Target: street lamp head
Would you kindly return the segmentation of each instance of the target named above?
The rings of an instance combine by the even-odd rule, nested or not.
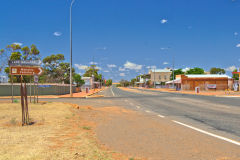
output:
[[[71,5],[72,6],[75,1],[76,0],[72,0]]]

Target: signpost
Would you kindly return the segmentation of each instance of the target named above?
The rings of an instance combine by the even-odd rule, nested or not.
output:
[[[11,65],[10,70],[10,74],[13,75],[40,75],[43,71],[41,67],[26,67],[18,66],[14,66],[12,67]]]
[[[9,60],[9,66],[36,66],[34,67],[38,66],[42,66],[41,65],[42,62],[39,60]]]
[[[34,77],[34,104],[36,100],[35,101],[35,96],[37,92],[37,104],[38,102],[38,82],[39,80],[38,75],[35,74]],[[37,84],[37,88],[36,85],[35,84]]]
[[[9,61],[10,71],[11,79],[13,79],[12,77],[15,75],[20,75],[21,77],[21,84],[20,88],[21,96],[22,117],[22,125],[27,125],[31,122],[29,122],[28,103],[27,94],[27,90],[26,81],[24,87],[22,83],[23,75],[27,75],[34,76],[34,103],[35,101],[35,83],[39,84],[38,83],[38,76],[42,74],[43,71],[41,67],[40,68],[41,62],[40,60],[17,60],[15,61]],[[31,101],[31,93],[30,94],[30,103]],[[12,89],[12,95],[13,93],[13,87]],[[38,95],[37,97],[37,103],[38,101]],[[31,88],[30,87],[30,92],[31,92]],[[38,94],[38,91],[37,92]]]

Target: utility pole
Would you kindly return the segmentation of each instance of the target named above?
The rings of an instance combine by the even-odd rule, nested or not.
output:
[[[173,59],[173,89],[175,87],[174,84],[175,75],[174,74],[174,56]]]
[[[156,83],[155,79],[156,67],[154,67],[154,88],[156,88]]]
[[[70,7],[70,97],[74,96],[73,95],[72,86],[73,81],[72,83],[72,8],[73,4],[75,1],[76,0],[72,0]]]
[[[95,79],[94,75],[95,71],[95,67],[94,56],[93,57],[93,72],[92,76],[93,80],[93,88],[95,91]]]

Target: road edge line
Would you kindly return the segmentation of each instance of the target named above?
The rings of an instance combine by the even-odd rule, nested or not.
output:
[[[195,127],[182,123],[178,121],[172,120],[173,122],[186,127],[202,133],[216,138],[229,142],[234,144],[240,146],[240,142],[232,140],[233,139],[226,138],[212,133],[205,131],[201,129],[199,129]]]

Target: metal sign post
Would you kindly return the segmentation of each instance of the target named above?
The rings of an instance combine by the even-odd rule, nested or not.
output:
[[[13,97],[14,93],[12,92],[14,92],[13,87],[13,76],[11,74],[11,83],[12,87],[11,85],[12,98],[12,104],[14,102],[14,98]]]
[[[34,75],[34,87],[36,83],[37,85],[34,90],[34,96],[37,92],[37,104],[38,102],[38,82],[39,80],[38,75]],[[35,102],[35,97],[34,99],[34,104]]]

